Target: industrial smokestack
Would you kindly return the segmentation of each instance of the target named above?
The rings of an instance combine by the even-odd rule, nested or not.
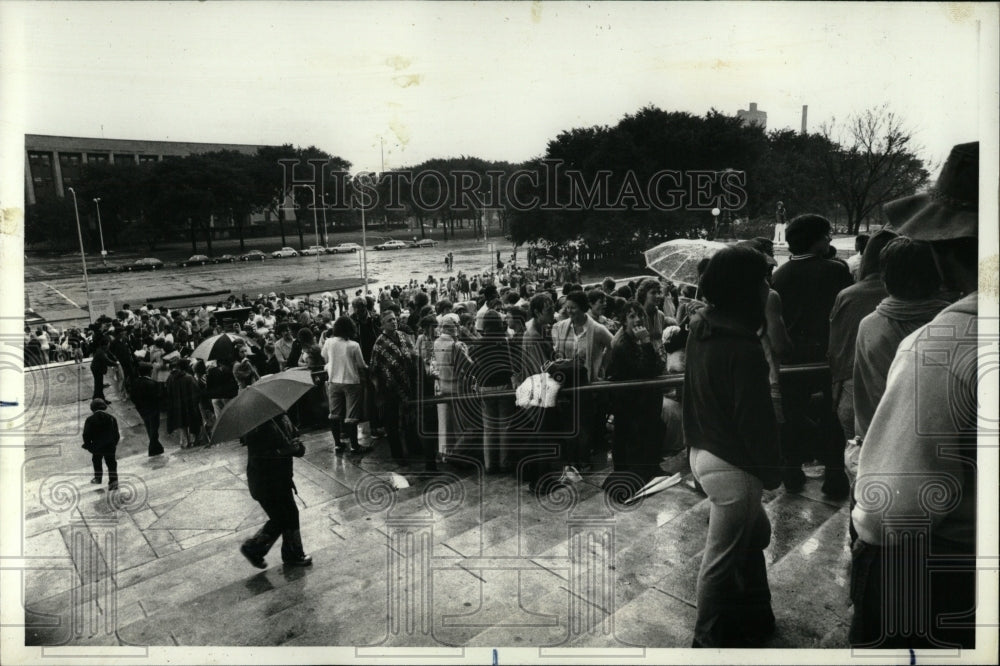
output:
[[[807,132],[807,117],[808,105],[803,105],[802,108],[801,128],[801,132],[804,136]]]

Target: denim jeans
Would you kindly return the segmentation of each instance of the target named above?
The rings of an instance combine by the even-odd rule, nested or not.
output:
[[[970,649],[975,648],[976,567],[974,547],[963,549],[939,541],[913,538],[893,547],[876,546],[859,539],[853,543],[850,595],[854,607],[848,638],[852,648],[923,649],[959,647]]]
[[[747,644],[747,639],[755,639],[773,621],[766,567],[763,551],[770,541],[771,528],[761,503],[763,485],[757,477],[736,467],[705,450],[692,448],[690,454],[692,472],[711,502],[710,515],[706,544],[697,582],[697,617],[694,635],[696,644],[705,647],[739,647]]]

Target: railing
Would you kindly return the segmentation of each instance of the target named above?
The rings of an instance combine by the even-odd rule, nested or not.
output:
[[[560,389],[560,395],[564,392],[596,393],[611,390],[648,389],[664,389],[682,387],[684,382],[684,374],[668,374],[653,379],[620,381],[612,381],[602,380],[587,384]],[[435,404],[446,404],[463,401],[480,396],[476,391],[457,395],[424,397],[409,401],[410,404],[428,405]],[[817,373],[828,371],[829,367],[826,363],[784,365],[780,370],[781,375],[796,375]],[[515,397],[516,393],[513,389],[507,391],[490,393],[488,397],[493,398]]]

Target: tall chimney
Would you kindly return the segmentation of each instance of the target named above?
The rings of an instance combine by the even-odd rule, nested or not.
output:
[[[801,133],[804,135],[807,133],[807,117],[808,105],[802,105]]]

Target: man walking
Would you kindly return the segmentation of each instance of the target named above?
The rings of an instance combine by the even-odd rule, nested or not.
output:
[[[149,439],[148,452],[149,457],[160,455],[165,452],[159,440],[159,432],[161,405],[162,398],[160,385],[151,378],[152,364],[143,362],[138,365],[138,375],[132,384],[131,399],[142,419]]]

